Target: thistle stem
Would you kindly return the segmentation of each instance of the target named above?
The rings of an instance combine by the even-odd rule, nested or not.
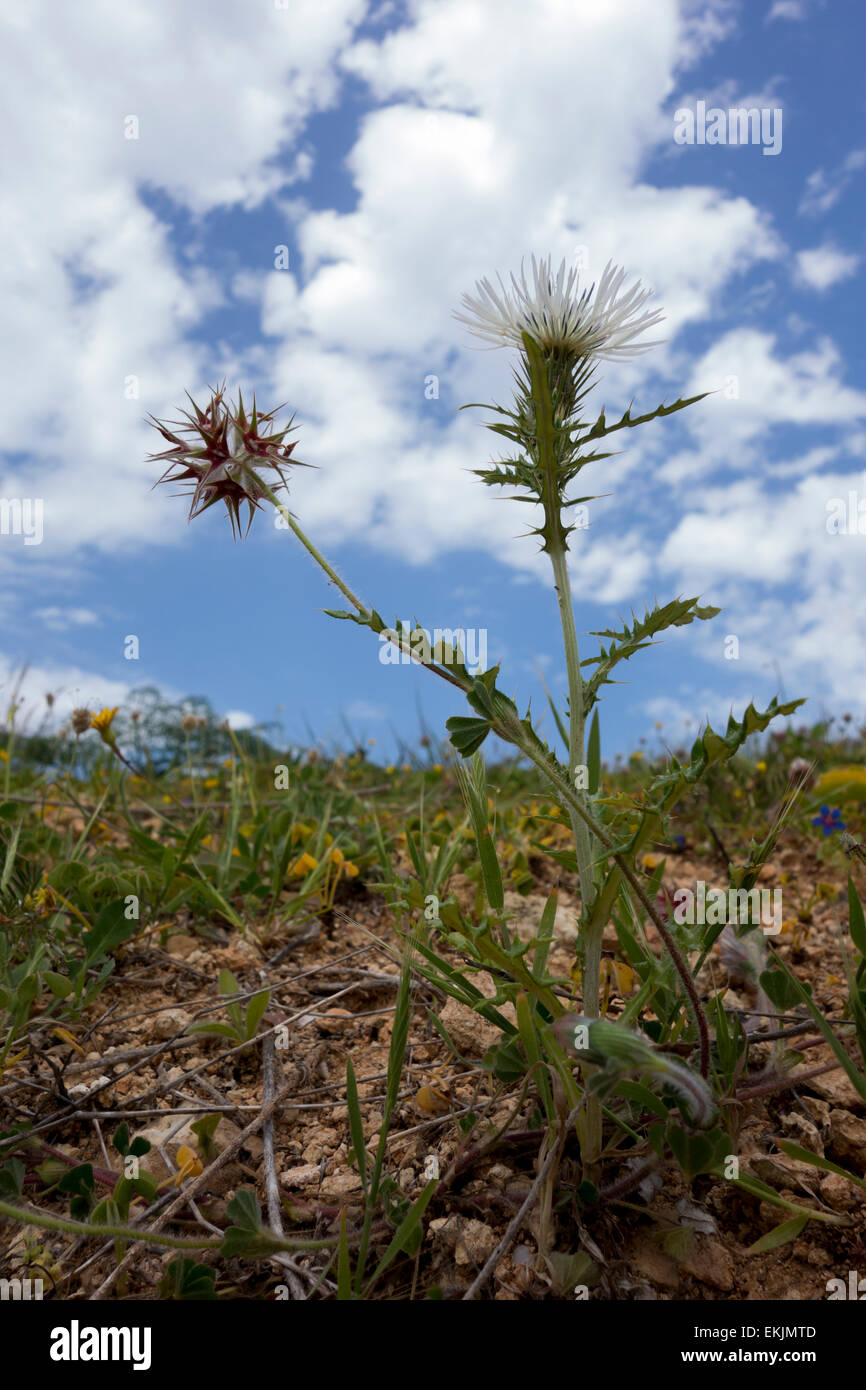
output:
[[[331,581],[349,601],[361,617],[368,619],[372,616],[371,611],[340,578],[303,531],[282,502],[266,485],[262,483],[263,493],[273,504],[286,521],[293,533]],[[441,666],[426,660],[413,649],[410,643],[395,634],[389,638],[391,644],[465,693],[466,684]]]
[[[641,906],[652,921],[672,959],[685,991],[699,1041],[701,1076],[706,1078],[709,1071],[709,1032],[705,1013],[689,967],[660,913],[648,896],[637,874],[624,856],[617,852],[605,831],[594,819],[555,765],[541,757],[528,738],[498,727],[494,731],[506,740],[516,744],[539,769],[557,793],[586,823],[588,828],[600,842],[607,856],[614,859]]]
[[[569,735],[568,768],[569,781],[580,801],[585,802],[577,777],[578,770],[585,769],[585,718],[582,677],[580,670],[579,650],[568,569],[565,544],[553,544],[550,549],[563,635],[569,696]],[[574,811],[569,810],[576,847],[583,916],[588,915],[594,893],[592,858],[592,840],[586,824]],[[600,952],[592,973],[587,959],[584,975],[584,1000],[587,1016],[598,1017]]]
[[[273,504],[293,533],[314,560],[322,569],[330,580],[361,615],[369,617],[369,610],[341,579],[296,522],[288,508],[272,490],[260,478],[258,481],[264,496]]]
[[[549,544],[563,636],[569,697],[568,781],[579,801],[584,803],[585,795],[578,781],[577,772],[585,768],[585,715],[578,643],[565,544],[557,538]],[[586,1017],[598,1018],[601,1010],[600,972],[603,922],[593,929],[590,925],[590,909],[594,895],[591,835],[584,820],[573,807],[568,807],[575,847],[581,898],[583,950],[584,955],[582,989]],[[591,1179],[600,1158],[603,1136],[603,1124],[600,1098],[587,1096],[584,1158],[587,1177]],[[549,534],[553,534],[556,528],[550,527]]]
[[[577,376],[585,382],[588,370],[572,357],[557,361],[555,353],[547,359],[528,333],[524,332],[525,376],[529,388],[520,406],[521,416],[534,422],[522,440],[527,458],[533,460],[537,496],[544,511],[544,525],[540,529],[552,565],[562,627],[569,697],[568,784],[574,789],[581,807],[585,808],[585,712],[577,635],[567,563],[567,529],[563,520],[569,447],[568,421],[576,407]],[[570,811],[580,883],[582,919],[587,924],[594,895],[593,849],[585,818]],[[585,930],[581,935],[585,954],[583,992],[587,1016],[599,1017],[600,938],[587,943]],[[578,784],[578,768],[582,774]]]
[[[647,915],[653,922],[672,958],[683,985],[693,1017],[699,1042],[701,1075],[706,1078],[709,1068],[709,1032],[703,1008],[688,966],[659,912],[650,900],[638,877],[626,859],[614,849],[613,843],[585,805],[585,801],[572,786],[552,756],[543,758],[516,718],[513,726],[497,720],[491,727],[496,734],[520,749],[540,771],[585,830],[602,845],[608,857],[614,859]],[[291,528],[310,554],[362,615],[370,617],[370,612],[340,579],[294,521],[278,498],[266,488],[266,494],[288,520]],[[423,665],[464,692],[469,685],[443,668],[412,653],[409,645],[397,640],[393,644],[408,651]],[[569,590],[567,600],[570,611],[571,601]],[[576,633],[573,651],[577,654]]]

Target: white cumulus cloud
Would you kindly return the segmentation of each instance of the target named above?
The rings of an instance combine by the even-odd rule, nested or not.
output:
[[[797,255],[796,263],[798,279],[810,288],[822,291],[851,276],[855,273],[859,264],[859,257],[852,253],[847,253],[832,245],[826,244],[821,246],[800,251]]]

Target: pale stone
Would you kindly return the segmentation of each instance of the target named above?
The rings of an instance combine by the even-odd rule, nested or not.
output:
[[[279,1175],[280,1182],[287,1187],[302,1187],[314,1182],[318,1182],[320,1175],[319,1164],[311,1163],[283,1171]]]
[[[698,1237],[695,1250],[682,1264],[683,1271],[702,1283],[707,1284],[722,1292],[730,1292],[734,1286],[734,1262],[731,1255],[720,1242],[712,1239]]]

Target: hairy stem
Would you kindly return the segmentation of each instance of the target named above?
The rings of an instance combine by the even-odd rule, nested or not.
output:
[[[580,672],[579,650],[567,564],[565,545],[550,548],[563,635],[569,695],[569,752],[568,767],[569,779],[577,790],[577,771],[585,767],[585,724],[582,676]],[[591,838],[583,819],[572,815],[583,910],[586,915],[591,904],[593,889]],[[590,1001],[586,1000],[588,1016],[597,1016],[598,990],[593,995],[595,1010],[589,1008]]]
[[[608,855],[614,859],[646,914],[652,921],[672,959],[682,982],[690,1007],[699,1041],[701,1076],[706,1078],[709,1071],[709,1032],[705,1014],[688,964],[682,955],[661,914],[649,898],[637,874],[625,858],[614,850],[611,840],[571,789],[561,771],[549,761],[544,759],[521,730],[521,738],[498,727],[494,730],[502,737],[519,746],[544,775],[557,792],[558,796],[573,808],[600,842]]]
[[[195,1250],[218,1249],[223,1244],[221,1239],[192,1238],[176,1237],[160,1233],[155,1235],[142,1228],[112,1224],[83,1222],[65,1218],[54,1217],[28,1206],[0,1201],[0,1214],[15,1221],[35,1226],[41,1229],[82,1236],[93,1239],[110,1238],[141,1242],[167,1248]]]
[[[580,802],[585,805],[585,794],[577,774],[585,770],[585,720],[583,690],[578,643],[565,545],[558,537],[549,545],[563,635],[569,698],[568,780]],[[600,969],[604,922],[590,926],[590,912],[594,895],[591,835],[583,818],[573,808],[568,807],[575,847],[580,888],[584,955],[582,989],[585,1013],[590,1018],[599,1018],[601,1005]],[[587,1178],[592,1180],[601,1153],[603,1134],[601,1103],[596,1095],[587,1097],[584,1156]]]
[[[658,910],[650,900],[636,873],[626,859],[614,850],[611,840],[593,816],[552,757],[543,757],[516,718],[513,722],[498,720],[490,726],[498,736],[520,749],[542,773],[564,803],[584,824],[588,832],[600,842],[609,856],[616,862],[647,915],[653,922],[673,961],[684,987],[699,1041],[701,1074],[705,1079],[709,1071],[709,1032],[703,1008],[689,968]],[[294,521],[290,518],[289,525],[311,555],[361,614],[369,616],[369,611],[338,577]],[[472,682],[462,680],[440,666],[416,656],[418,662],[465,693]],[[278,498],[267,489],[267,494],[285,517],[288,513]],[[408,645],[396,640],[395,645],[411,651]]]

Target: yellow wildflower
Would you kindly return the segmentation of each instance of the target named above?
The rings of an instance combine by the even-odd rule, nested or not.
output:
[[[186,1145],[181,1145],[177,1152],[177,1158],[178,1168],[172,1177],[165,1179],[160,1185],[160,1189],[169,1188],[179,1188],[187,1177],[199,1176],[203,1171],[203,1165],[200,1159],[193,1149]]]
[[[105,707],[97,714],[91,714],[91,727],[97,731],[104,742],[111,747],[115,742],[115,738],[111,725],[118,711],[118,707]]]
[[[186,1176],[199,1176],[203,1171],[203,1165],[198,1155],[188,1145],[181,1145],[177,1152],[177,1162],[179,1166],[179,1175],[181,1179]]]
[[[422,1085],[415,1094],[415,1104],[422,1113],[435,1114],[447,1111],[450,1107],[450,1100],[447,1085],[438,1078],[434,1078],[432,1082]]]
[[[87,1056],[84,1050],[66,1027],[58,1026],[52,1030],[53,1035],[69,1045],[83,1057]]]
[[[57,908],[57,900],[48,882],[47,871],[43,871],[42,884],[24,898],[24,905],[26,909],[38,912],[43,917],[48,915]]]
[[[317,860],[310,854],[305,852],[298,858],[289,870],[290,877],[305,877],[307,873],[313,870],[317,867]]]

